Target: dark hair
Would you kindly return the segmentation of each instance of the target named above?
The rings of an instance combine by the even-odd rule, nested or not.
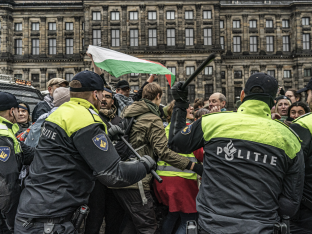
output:
[[[285,92],[290,91],[291,91],[295,97],[296,101],[296,102],[301,102],[302,97],[301,93],[297,93],[297,90],[293,89],[289,89]],[[297,100],[298,98],[298,101]]]
[[[204,106],[204,102],[203,99],[196,98],[194,102],[194,110],[195,110],[199,109],[200,105],[202,108]]]
[[[290,117],[290,112],[293,106],[294,107],[301,106],[305,111],[305,113],[309,113],[310,111],[309,107],[304,103],[299,101],[297,102],[295,102],[290,105],[288,109],[288,117]]]
[[[194,117],[196,118],[194,119],[198,119],[202,116],[206,114],[210,113],[208,109],[202,108],[200,109],[196,112]]]

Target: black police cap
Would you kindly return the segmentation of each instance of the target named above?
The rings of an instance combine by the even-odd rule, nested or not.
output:
[[[130,87],[128,82],[125,80],[120,80],[116,85],[117,90],[119,88],[121,88]]]
[[[12,94],[5,92],[1,92],[0,90],[0,111],[3,111],[11,109],[12,107],[16,108],[18,107],[18,103],[16,97]]]
[[[244,93],[245,91],[246,95],[249,95],[251,91],[254,87],[258,87],[262,89],[263,90],[265,94],[269,94],[273,99],[275,97],[278,89],[278,84],[277,80],[273,77],[265,73],[254,73],[254,74],[250,76],[246,83],[244,90]]]
[[[85,70],[87,71],[84,71],[80,72],[73,77],[72,81],[76,80],[80,82],[82,86],[81,88],[76,88],[70,87],[70,91],[73,92],[82,92],[98,90],[104,90],[104,82],[102,78],[97,74],[91,71]]]

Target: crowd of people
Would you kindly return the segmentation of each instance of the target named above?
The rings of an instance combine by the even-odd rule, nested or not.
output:
[[[207,99],[197,99],[191,104],[187,102],[187,91],[181,90],[181,81],[172,88],[173,102],[161,106],[162,89],[154,80],[156,75],[151,75],[138,91],[131,95],[129,83],[125,80],[120,80],[114,90],[105,80],[101,70],[93,62],[94,72],[84,71],[77,74],[70,83],[60,78],[51,79],[48,84],[49,93],[35,108],[31,114],[27,103],[17,100],[12,94],[0,92],[0,179],[0,208],[1,212],[0,233],[74,233],[99,234],[103,228],[107,234],[156,233],[169,234],[174,233],[179,234],[186,233],[188,221],[198,220],[200,233],[272,233],[274,225],[284,215],[290,216],[292,221],[292,233],[312,233],[312,211],[310,175],[311,154],[310,150],[311,132],[311,123],[304,118],[311,111],[312,81],[303,89],[285,91],[278,87],[275,79],[264,73],[252,74],[233,111],[227,111],[227,98],[221,93],[214,93]],[[83,204],[90,209],[82,225],[75,226],[73,219]],[[135,155],[120,137],[125,138],[142,158],[137,159]],[[157,182],[150,173],[153,169],[162,179],[162,183]],[[302,99],[301,92],[307,92],[307,104]],[[301,202],[302,193],[307,202]]]

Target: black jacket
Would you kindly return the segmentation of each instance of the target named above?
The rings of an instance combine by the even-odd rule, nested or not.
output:
[[[258,233],[267,234],[272,233],[273,226],[279,219],[279,215],[294,215],[300,204],[302,193],[304,173],[303,155],[301,149],[300,142],[294,133],[281,123],[271,119],[270,108],[264,102],[256,100],[244,101],[236,113],[230,112],[215,113],[206,115],[189,126],[185,127],[186,108],[174,107],[169,139],[169,145],[173,151],[184,153],[189,153],[204,146],[204,166],[201,186],[197,199],[197,210],[199,214],[199,225],[208,233],[254,234]]]
[[[52,109],[46,101],[45,100],[40,102],[35,106],[35,107],[32,113],[32,121],[33,123],[36,122],[39,117],[43,114],[47,113]]]
[[[18,210],[18,215],[22,217],[39,218],[39,217],[50,218],[65,216],[71,214],[80,206],[88,203],[89,196],[94,186],[94,181],[97,179],[106,186],[115,187],[121,187],[130,185],[137,182],[146,176],[146,171],[145,166],[140,161],[128,162],[122,162],[111,142],[105,132],[105,126],[91,104],[87,100],[76,98],[72,98],[69,102],[65,103],[61,106],[47,118],[43,125],[42,134],[35,152],[35,158],[30,168],[29,175],[25,182],[26,186],[22,193]]]

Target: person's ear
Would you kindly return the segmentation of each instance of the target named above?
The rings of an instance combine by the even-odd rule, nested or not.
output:
[[[240,95],[240,99],[242,103],[245,96],[245,94],[244,90],[242,90]]]

